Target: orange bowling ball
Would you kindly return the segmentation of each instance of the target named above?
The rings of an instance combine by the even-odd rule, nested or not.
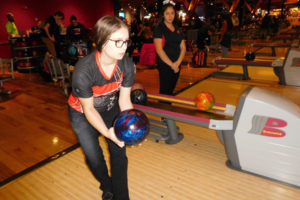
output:
[[[195,101],[195,105],[197,108],[198,109],[202,111],[207,111],[211,109],[213,107],[215,100],[214,96],[209,92],[201,92],[196,96]]]
[[[30,61],[26,61],[25,63],[25,67],[31,67],[32,65]]]

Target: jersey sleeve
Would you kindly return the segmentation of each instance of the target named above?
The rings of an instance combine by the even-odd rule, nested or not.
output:
[[[159,25],[155,28],[154,33],[154,38],[162,38],[163,37],[163,33],[161,25]]]
[[[120,65],[122,65],[123,70],[122,70],[124,74],[123,75],[123,80],[121,85],[124,87],[131,87],[133,85],[135,77],[135,74],[136,70],[135,65],[131,58],[124,56],[120,63]]]
[[[91,76],[88,72],[87,70],[84,70],[84,66],[75,66],[75,69],[72,76],[72,92],[74,96],[82,98],[88,98],[93,96],[92,84],[92,80]]]

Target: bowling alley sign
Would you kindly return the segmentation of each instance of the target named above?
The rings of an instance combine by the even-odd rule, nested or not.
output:
[[[285,132],[281,130],[283,128],[287,126],[287,122],[283,120],[266,116],[254,115],[252,119],[252,126],[248,133],[266,136],[273,137],[283,137],[286,135]]]

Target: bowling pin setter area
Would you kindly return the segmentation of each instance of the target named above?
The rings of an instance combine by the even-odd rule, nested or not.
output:
[[[273,92],[253,87],[249,87],[241,95],[237,109],[232,119],[225,115],[219,116],[215,113],[206,113],[202,115],[197,114],[204,111],[195,110],[195,105],[193,106],[178,109],[176,104],[166,106],[158,102],[149,102],[149,106],[135,105],[136,108],[141,110],[146,113],[159,116],[164,119],[161,124],[165,123],[166,130],[159,129],[152,124],[152,132],[158,132],[162,137],[156,140],[164,140],[169,144],[174,144],[178,142],[183,138],[182,134],[178,134],[178,130],[175,121],[180,121],[197,125],[212,129],[218,130],[219,136],[225,147],[228,158],[228,165],[234,169],[251,173],[300,187],[300,170],[299,166],[300,162],[300,146],[296,141],[300,140],[300,136],[297,131],[298,124],[300,123],[300,108],[292,102]],[[162,97],[150,93],[150,97],[158,99],[171,100],[168,102],[185,102],[181,99],[165,95]],[[264,163],[264,167],[260,166]],[[191,102],[187,100],[184,101]]]

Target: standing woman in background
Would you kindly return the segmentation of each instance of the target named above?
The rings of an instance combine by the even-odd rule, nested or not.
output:
[[[176,10],[175,9],[175,4],[173,1],[165,0],[163,4],[162,12],[160,21],[154,32],[154,41],[156,52],[158,55],[157,63],[158,65],[160,85],[160,94],[172,95],[179,77],[180,71],[180,66],[186,52],[186,48],[183,34],[179,29],[175,23]]]

